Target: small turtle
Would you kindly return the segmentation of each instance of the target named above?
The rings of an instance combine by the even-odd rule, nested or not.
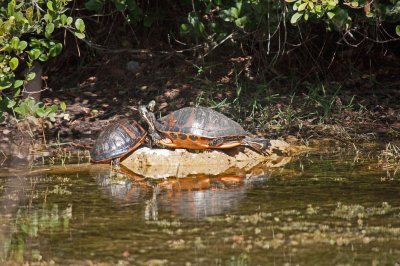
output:
[[[121,158],[137,148],[144,140],[147,134],[147,132],[134,120],[123,119],[108,126],[101,132],[96,141],[90,153],[92,161],[96,163],[107,163],[111,161],[114,165],[118,165]]]
[[[267,148],[270,146],[269,140],[261,138],[253,138],[236,122],[222,114],[215,111],[209,108],[201,107],[186,107],[173,112],[168,115],[156,120],[154,113],[152,111],[155,103],[153,100],[147,107],[143,105],[139,107],[139,111],[142,117],[149,125],[149,135],[152,141],[158,144],[171,148],[198,149],[207,149],[211,148],[224,149],[235,147],[240,145],[247,146],[264,155],[268,154]]]

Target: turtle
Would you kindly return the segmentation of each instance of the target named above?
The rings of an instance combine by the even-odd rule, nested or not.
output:
[[[141,145],[144,141],[146,137],[147,133],[135,120],[127,119],[122,119],[106,127],[99,135],[90,153],[91,155],[92,162],[99,163],[107,163],[111,161],[114,165],[118,165],[121,159],[130,152],[134,150]]]
[[[248,132],[245,131],[241,125],[222,114],[209,108],[203,107],[186,107],[175,111],[157,120],[153,112],[155,102],[153,101],[147,106],[143,105],[138,108],[141,116],[147,123],[149,127],[148,132],[150,138],[155,144],[164,146],[170,148],[179,148],[199,150],[212,148],[221,149],[226,149],[238,146],[248,146],[261,154],[265,155],[269,154],[267,149],[270,145],[270,141],[263,138],[256,138],[250,137]]]

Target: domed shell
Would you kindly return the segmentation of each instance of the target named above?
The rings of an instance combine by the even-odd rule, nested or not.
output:
[[[236,122],[222,114],[209,108],[201,107],[186,107],[173,112],[159,119],[160,126],[157,129],[164,132],[172,132],[188,134],[208,138],[214,138],[232,136],[246,136],[247,132]]]
[[[93,162],[107,162],[113,159],[122,157],[131,151],[135,149],[143,142],[147,132],[134,120],[123,119],[108,126],[100,133],[90,153]]]

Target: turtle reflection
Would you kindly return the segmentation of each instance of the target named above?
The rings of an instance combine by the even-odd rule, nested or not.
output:
[[[172,178],[166,179],[156,182],[141,178],[131,172],[124,171],[119,173],[114,171],[104,172],[98,176],[97,182],[102,188],[105,194],[113,198],[113,200],[124,204],[136,204],[140,203],[144,207],[143,214],[145,220],[157,220],[162,213],[168,213],[183,218],[193,218],[197,219],[209,216],[224,214],[231,210],[235,209],[246,196],[247,189],[267,179],[266,175],[247,177],[239,175],[229,175],[215,176],[199,175],[182,178]]]

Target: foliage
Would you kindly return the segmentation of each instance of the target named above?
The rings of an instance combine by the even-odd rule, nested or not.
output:
[[[33,120],[40,119],[48,120],[52,122],[55,122],[57,115],[58,110],[58,106],[54,104],[48,107],[44,105],[44,104],[40,102],[36,102],[33,98],[28,97],[20,102],[18,106],[14,108],[14,112],[18,114],[21,118],[25,119],[29,119]],[[60,106],[63,112],[65,111],[66,107],[65,103],[61,102]]]
[[[0,111],[6,111],[17,106],[25,83],[35,78],[35,73],[29,71],[35,61],[44,62],[59,55],[63,47],[62,43],[54,37],[56,30],[62,28],[71,32],[77,37],[81,39],[85,37],[85,25],[82,19],[74,19],[66,14],[68,10],[67,6],[70,0],[58,0],[46,1],[42,0],[34,1],[9,0],[0,4],[0,97]],[[20,108],[25,109],[21,105]]]
[[[321,22],[325,23],[327,30],[332,30],[340,32],[344,32],[354,29],[364,29],[368,33],[368,27],[381,27],[383,22],[396,23],[400,23],[400,1],[394,0],[384,2],[367,0],[286,0],[285,2],[268,0],[234,0],[230,1],[216,0],[194,0],[192,11],[188,13],[187,22],[180,25],[180,32],[184,35],[216,42],[223,40],[232,33],[237,35],[235,39],[243,39],[243,36],[258,36],[270,42],[275,33],[279,38],[279,28],[284,28],[287,32],[286,23],[287,19],[295,26],[307,21],[314,22]],[[400,26],[398,26],[388,34],[400,34]]]
[[[290,20],[292,24],[296,24],[301,21],[316,20],[323,20],[327,25],[328,29],[334,29],[339,31],[348,30],[352,27],[360,25],[364,22],[369,22],[377,26],[383,21],[387,21],[395,23],[400,22],[400,1],[396,1],[394,0],[383,3],[378,1],[364,0],[356,0],[350,1],[346,0],[342,1],[336,0],[286,0],[286,2],[291,4],[293,11]],[[400,36],[400,31],[399,26],[397,26],[396,33]]]
[[[143,21],[143,26],[147,27],[151,26],[154,19],[154,16],[149,13],[144,14],[143,10],[138,4],[136,0],[114,0],[110,2],[112,2],[115,8],[119,12],[126,13],[125,17],[127,22],[132,24],[136,24]],[[85,0],[85,6],[88,10],[98,12],[102,10],[106,4],[107,0]]]

